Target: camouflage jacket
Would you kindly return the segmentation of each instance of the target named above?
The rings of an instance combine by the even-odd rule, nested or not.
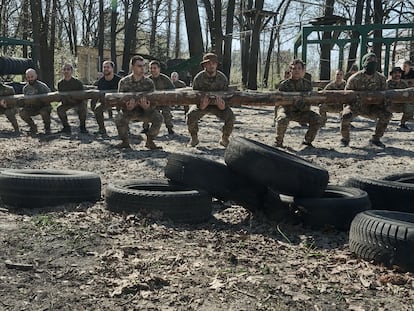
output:
[[[155,90],[164,90],[175,89],[175,87],[169,77],[164,74],[160,73],[160,75],[156,78],[155,78],[151,75],[148,77],[154,82],[155,88]]]
[[[134,74],[129,74],[123,78],[119,81],[118,90],[118,92],[151,92],[155,90],[155,87],[153,82],[150,78],[144,77],[143,76],[140,80],[136,80],[133,75]],[[133,111],[140,113],[144,111],[140,106],[136,106]],[[149,109],[153,109],[152,107]]]
[[[362,70],[356,73],[349,78],[346,85],[345,90],[364,91],[386,90],[386,77],[378,72],[375,72],[373,76],[369,76],[365,74],[366,73]]]
[[[7,96],[14,95],[15,93],[14,88],[10,86],[6,85],[1,82],[0,83],[0,96]]]
[[[340,84],[336,84],[336,82],[334,81],[332,81],[325,86],[324,90],[344,90],[345,88],[346,82],[344,79]]]
[[[302,78],[298,80],[294,80],[290,78],[291,79],[284,80],[279,86],[279,91],[286,92],[307,92],[312,91],[312,84],[309,80]],[[302,102],[298,102],[291,105],[289,105],[285,106],[285,111],[288,112],[295,112],[308,111],[310,110],[310,106],[309,104],[305,104]]]
[[[118,92],[151,92],[155,90],[155,86],[152,80],[146,77],[143,77],[139,80],[135,80],[133,74],[129,74],[120,80],[118,87]]]
[[[173,82],[173,83],[176,89],[177,88],[185,88],[186,86],[185,82],[181,80],[177,80]]]
[[[390,79],[386,82],[388,90],[389,89],[403,89],[408,87],[408,83],[404,80],[400,79],[401,80],[394,80]]]
[[[204,70],[200,72],[194,77],[193,84],[193,90],[206,91],[226,91],[228,88],[228,80],[226,76],[222,72],[217,70],[217,72],[215,76],[210,78]]]
[[[23,93],[25,96],[28,95],[32,95],[43,94],[51,92],[50,88],[43,82],[37,80],[32,84],[27,83],[23,88]],[[39,108],[44,105],[51,105],[51,103],[50,102],[46,102],[44,103],[40,100],[30,104],[28,105],[30,106]]]
[[[26,95],[32,95],[43,94],[51,92],[50,88],[43,82],[37,80],[32,84],[27,83],[23,88],[23,94]]]

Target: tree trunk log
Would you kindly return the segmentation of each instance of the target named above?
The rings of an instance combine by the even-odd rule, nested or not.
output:
[[[341,105],[347,103],[354,103],[358,101],[363,104],[381,104],[386,100],[390,103],[414,103],[414,88],[379,91],[339,91],[329,90],[305,92],[283,92],[277,91],[269,92],[247,91],[207,92],[195,91],[190,88],[182,88],[177,90],[136,93],[113,93],[113,91],[101,91],[93,89],[80,91],[66,92],[53,92],[30,96],[25,96],[21,94],[10,96],[2,96],[0,99],[4,99],[10,105],[15,105],[22,106],[40,101],[47,103],[50,102],[59,102],[66,97],[82,100],[89,99],[94,99],[105,100],[109,105],[122,107],[132,98],[136,99],[142,96],[146,96],[153,106],[190,105],[200,103],[202,97],[206,95],[212,98],[220,96],[225,100],[228,105],[233,106],[247,105],[252,106],[263,106],[286,105],[301,101],[311,105],[317,105],[324,103]]]

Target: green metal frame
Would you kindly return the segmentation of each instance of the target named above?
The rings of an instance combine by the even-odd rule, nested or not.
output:
[[[0,37],[0,47],[3,46],[15,46],[19,45],[26,46],[30,46],[34,45],[34,43],[30,41],[21,39],[5,37]]]
[[[333,25],[311,26],[302,27],[302,29],[295,41],[294,46],[294,57],[298,58],[298,48],[302,45],[302,59],[306,64],[307,54],[307,48],[308,44],[321,44],[321,43],[337,45],[339,48],[339,59],[338,68],[343,70],[344,54],[344,48],[347,43],[359,43],[359,49],[360,53],[359,62],[359,66],[361,69],[361,61],[362,57],[367,51],[367,42],[382,42],[385,46],[385,53],[384,72],[387,73],[389,68],[389,57],[392,43],[402,41],[414,41],[414,36],[374,38],[368,36],[375,30],[381,30],[392,29],[396,30],[401,29],[414,29],[414,23],[408,23],[406,24],[388,24],[384,25],[382,24],[360,25]],[[314,32],[331,32],[334,31],[355,31],[359,33],[359,38],[339,39],[308,39],[309,35]]]

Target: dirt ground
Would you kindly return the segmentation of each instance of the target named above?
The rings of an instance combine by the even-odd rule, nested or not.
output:
[[[176,152],[186,152],[223,162],[224,148],[218,144],[222,123],[207,115],[200,123],[200,145],[196,148],[185,147],[188,137],[182,108],[174,110],[176,136],[168,136],[164,125],[157,142],[164,150],[147,151],[140,135],[141,123],[131,124],[132,151],[122,151],[112,148],[118,141],[113,120],[106,120],[109,138],[95,137],[92,133],[98,129],[91,113],[86,125],[91,134],[78,134],[78,120],[72,114],[73,133],[70,137],[56,135],[31,137],[26,134],[28,128],[19,120],[23,134],[17,137],[11,134],[11,126],[4,116],[0,116],[0,167],[7,168],[77,169],[99,173],[102,181],[102,199],[95,203],[69,204],[48,209],[15,210],[0,204],[0,310],[414,310],[414,274],[400,272],[357,259],[348,249],[348,234],[330,229],[314,231],[301,225],[268,219],[259,213],[252,214],[242,207],[230,203],[214,202],[214,214],[208,222],[200,225],[176,225],[170,221],[149,219],[139,214],[123,215],[112,213],[105,208],[105,186],[112,180],[139,178],[162,178],[167,155]],[[330,172],[330,184],[342,184],[348,177],[357,175],[375,178],[389,174],[414,170],[414,153],[413,132],[398,131],[399,114],[395,114],[382,141],[388,146],[384,150],[369,146],[368,141],[373,132],[373,122],[359,117],[354,123],[350,147],[339,148],[339,118],[331,113],[326,127],[319,132],[312,149],[300,147],[306,129],[292,122],[284,140],[292,152],[324,167]],[[273,109],[269,107],[234,108],[237,120],[233,134],[250,138],[269,144],[274,143]],[[60,130],[60,122],[53,111],[52,130]]]

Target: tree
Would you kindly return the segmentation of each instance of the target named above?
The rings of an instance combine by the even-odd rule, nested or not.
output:
[[[56,36],[55,32],[57,11],[57,6],[56,4],[57,0],[45,0],[44,7],[42,1],[43,0],[30,0],[30,6],[32,14],[32,18],[33,40],[35,44],[32,48],[32,57],[35,62],[39,64],[39,67],[37,68],[39,79],[44,81],[52,89],[54,89],[54,70],[55,48],[55,40]],[[43,7],[45,8],[43,15]]]
[[[125,16],[125,32],[124,43],[123,56],[122,69],[128,72],[129,70],[129,62],[131,53],[135,50],[136,46],[136,32],[138,21],[138,15],[142,8],[143,4],[143,0],[133,0],[131,12],[128,18],[127,13]],[[126,13],[128,12],[126,7]]]
[[[351,42],[349,51],[348,60],[346,71],[349,71],[352,65],[356,62],[356,58],[358,46],[358,42]],[[363,12],[363,8],[364,0],[357,0],[356,5],[356,7],[354,25],[360,25],[362,24]],[[358,31],[352,31],[351,39],[358,39],[360,35]]]
[[[331,55],[331,50],[333,46],[333,44],[329,44],[323,43],[321,45],[320,68],[320,79],[323,80],[330,80],[331,72],[330,74],[331,63],[330,59]],[[334,5],[335,1],[333,0],[326,0],[325,7],[325,12],[324,16],[326,17],[333,16],[334,9]],[[325,31],[322,35],[322,39],[332,39],[332,33],[327,31]]]
[[[189,51],[190,57],[198,58],[201,60],[203,53],[203,42],[202,38],[201,27],[198,8],[197,1],[187,0],[183,0],[184,13],[185,17],[185,21],[187,29],[187,35],[189,47]],[[193,68],[191,73],[193,77],[198,72],[198,68]]]
[[[282,0],[279,5],[275,12],[275,14],[272,18],[273,20],[273,24],[271,30],[270,39],[266,58],[264,71],[263,76],[263,81],[264,87],[268,87],[269,71],[270,70],[271,58],[274,48],[275,43],[277,38],[280,38],[280,30],[286,16],[291,0]],[[280,62],[278,58],[277,67],[278,65],[277,72],[280,73]],[[284,5],[284,8],[281,16],[278,18],[283,7]],[[278,49],[278,56],[279,56],[280,49]],[[277,45],[280,47],[280,44]]]

